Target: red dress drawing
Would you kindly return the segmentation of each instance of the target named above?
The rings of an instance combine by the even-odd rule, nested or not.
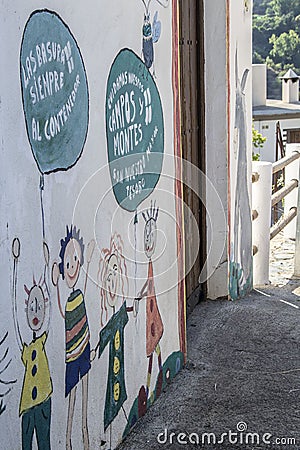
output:
[[[149,261],[148,272],[147,299],[146,302],[146,351],[147,357],[150,357],[154,352],[163,334],[164,329],[163,324],[160,313],[158,308],[154,285],[153,274],[153,265],[151,260]]]

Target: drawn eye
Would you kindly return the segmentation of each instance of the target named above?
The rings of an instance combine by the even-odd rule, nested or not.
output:
[[[69,269],[70,265],[68,261],[67,264],[67,269]]]
[[[74,257],[75,263],[77,260],[77,255],[75,255]]]

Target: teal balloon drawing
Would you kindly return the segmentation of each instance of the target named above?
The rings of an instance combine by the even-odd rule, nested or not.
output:
[[[66,170],[74,165],[80,157],[85,143],[88,129],[89,111],[89,99],[87,79],[82,57],[76,41],[68,27],[56,13],[48,10],[37,10],[32,13],[27,22],[24,30],[20,54],[20,75],[23,105],[27,132],[32,151],[39,170],[43,174],[49,173],[60,170]]]
[[[151,194],[159,179],[162,168],[164,148],[164,123],[162,106],[160,96],[155,81],[142,60],[132,51],[128,49],[122,49],[116,57],[112,65],[107,83],[105,112],[106,110],[106,126],[107,148],[110,174],[114,193],[116,200],[121,207],[129,211],[135,211],[140,203]]]

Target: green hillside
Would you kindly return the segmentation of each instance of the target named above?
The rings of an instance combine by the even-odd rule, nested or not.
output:
[[[300,76],[300,0],[254,0],[253,5],[253,63],[266,63],[268,67],[268,98],[281,98],[281,84],[277,76],[282,76],[290,67]]]

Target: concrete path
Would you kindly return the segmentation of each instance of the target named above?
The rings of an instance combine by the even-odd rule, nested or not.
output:
[[[120,445],[119,450],[192,449],[196,448],[208,450],[280,450],[300,450],[300,280],[293,280],[293,260],[295,245],[293,240],[285,238],[282,231],[271,243],[270,256],[270,285],[254,291],[245,299],[234,302],[224,300],[208,301],[199,304],[188,319],[187,327],[188,341],[188,360],[185,368],[181,371],[148,412],[137,424],[125,441]]]
[[[286,449],[291,450],[300,449],[300,312],[299,281],[290,280],[284,289],[272,286],[259,292],[255,291],[245,299],[236,302],[226,301],[209,301],[199,304],[188,319],[188,361],[186,366],[177,376],[145,416],[140,420],[127,438],[120,446],[120,450],[190,449],[199,448],[210,450]]]

